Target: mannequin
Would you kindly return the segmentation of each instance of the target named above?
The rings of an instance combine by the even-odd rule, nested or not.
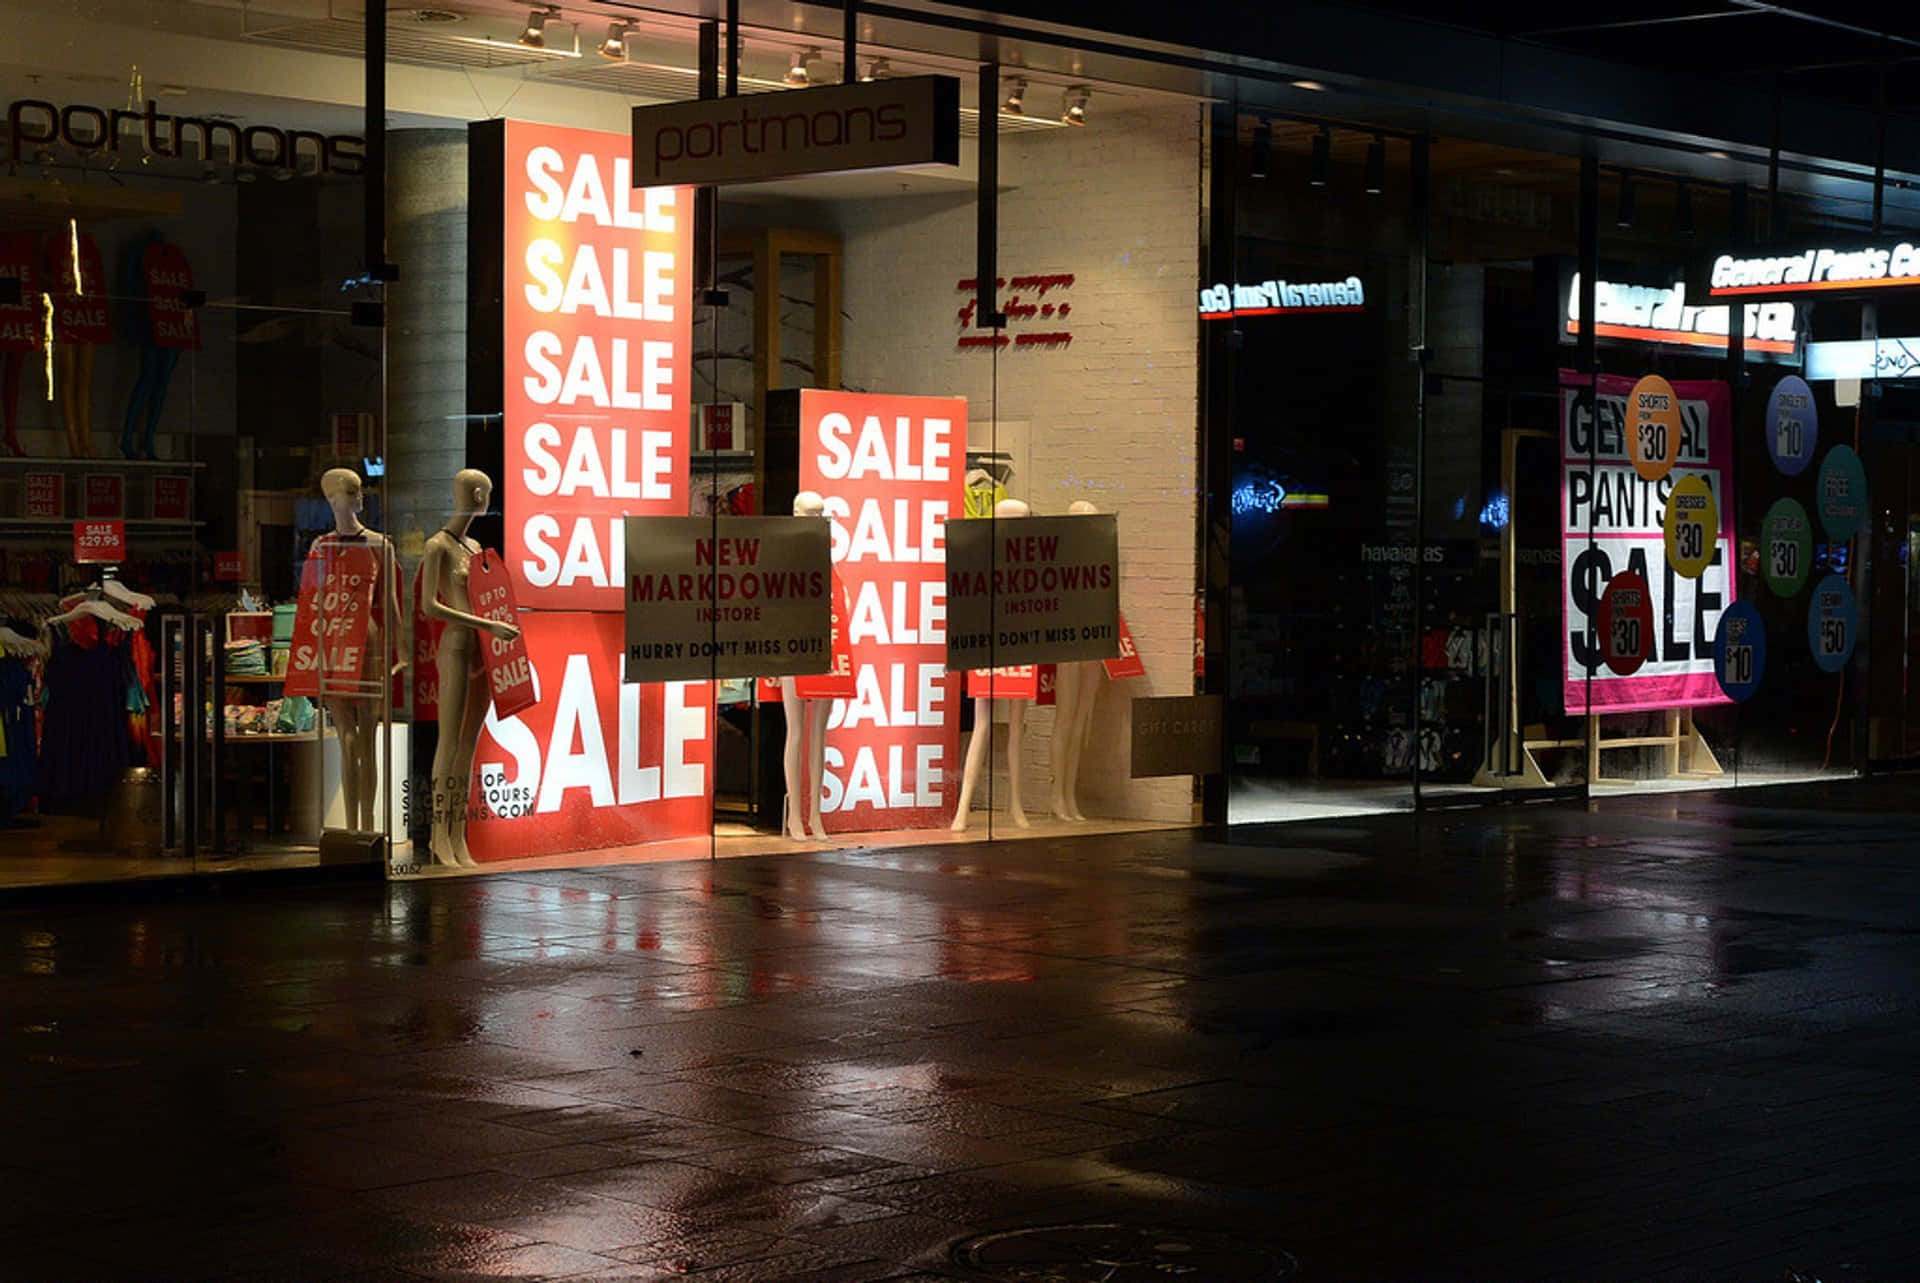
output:
[[[950,827],[951,832],[965,832],[969,821],[972,797],[992,733],[992,701],[987,695],[975,695],[974,724],[965,759],[962,787],[955,815]],[[1025,715],[1030,699],[1008,699],[1009,725],[1007,740],[1007,756],[1009,779],[1009,819],[1018,828],[1030,827],[1022,806],[1021,759]],[[1029,516],[1031,510],[1024,501],[1002,498],[993,507],[993,519],[1009,519]]]
[[[786,790],[784,828],[788,838],[803,841],[811,837],[826,838],[820,803],[826,731],[833,699],[801,694],[803,679],[784,675],[779,681],[786,726],[783,762]],[[824,516],[824,498],[815,491],[802,491],[793,498],[792,513],[797,516]]]
[[[122,426],[121,449],[126,459],[157,459],[155,439],[168,391],[183,350],[199,348],[196,316],[184,306],[185,292],[192,287],[192,270],[181,250],[163,240],[158,231],[150,231],[124,255],[120,282],[123,296],[137,303],[121,309],[124,341],[139,352],[138,374],[128,400]]]
[[[323,679],[323,699],[340,743],[347,828],[363,833],[377,829],[376,763],[382,702],[389,697],[389,675],[406,665],[398,651],[389,663],[387,626],[401,619],[394,554],[389,540],[360,522],[364,502],[362,478],[350,469],[334,467],[322,475],[321,488],[334,516],[335,530],[317,540],[309,557],[348,547],[368,547],[374,551],[374,583],[370,585],[368,626],[365,644],[368,666],[363,669],[357,689],[328,691]]]
[[[1056,818],[1072,821],[1086,820],[1077,805],[1077,778],[1085,744],[1088,736],[1101,667],[1099,661],[1076,661],[1057,664],[1055,687],[1056,709],[1052,747],[1053,784],[1051,810]],[[1069,504],[1068,515],[1091,515],[1099,511],[1092,503],[1082,500]]]
[[[38,268],[37,245],[32,232],[0,232],[0,277],[18,281],[19,303],[0,304],[0,456],[22,456],[27,453],[17,434],[17,420],[23,374],[39,351],[44,322],[35,305]]]
[[[94,458],[92,439],[92,386],[97,348],[113,342],[101,255],[93,238],[74,227],[48,237],[45,248],[46,274],[54,300],[53,349],[54,381],[58,388],[60,413],[66,430],[71,458]]]
[[[427,617],[446,622],[437,650],[439,732],[432,769],[432,826],[430,846],[435,864],[474,866],[466,841],[469,798],[475,750],[490,698],[481,633],[510,642],[522,631],[516,624],[484,618],[472,612],[468,586],[470,562],[482,549],[465,534],[474,518],[487,512],[493,484],[488,476],[479,470],[464,469],[454,477],[454,513],[445,525],[428,538],[422,569],[422,607]]]

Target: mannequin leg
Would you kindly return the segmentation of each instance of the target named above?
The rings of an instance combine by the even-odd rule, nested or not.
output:
[[[135,383],[130,393],[122,425],[121,448],[123,457],[130,459],[138,458],[136,436],[139,425],[144,422],[144,413],[158,377],[159,361],[159,350],[152,347],[141,347],[139,357],[139,368]]]
[[[26,355],[16,352],[0,353],[0,428],[5,433],[0,439],[0,453],[22,457],[25,453],[17,435],[17,417],[20,386]]]
[[[1072,746],[1073,728],[1078,720],[1078,707],[1075,665],[1062,662],[1055,671],[1055,720],[1050,752],[1052,771],[1050,811],[1058,819],[1071,820]]]
[[[1066,737],[1067,755],[1064,764],[1064,780],[1056,779],[1056,785],[1062,790],[1066,808],[1066,818],[1083,822],[1086,818],[1078,806],[1077,793],[1080,768],[1089,734],[1100,675],[1099,665],[1089,662],[1073,664],[1074,714],[1067,728]]]
[[[455,760],[451,764],[452,853],[455,863],[471,868],[477,864],[468,848],[466,834],[470,815],[474,760],[479,734],[485,721],[491,699],[490,687],[484,671],[469,675],[462,720],[458,729]]]
[[[804,841],[808,836],[804,820],[810,808],[817,812],[818,776],[809,781],[804,778],[807,712],[809,703],[797,695],[795,681],[790,677],[782,677],[780,683],[785,723],[783,766],[786,789],[783,807],[783,830],[790,839]],[[813,791],[812,807],[807,806],[809,782]]]
[[[57,391],[59,412],[67,435],[70,458],[91,458],[90,442],[83,431],[78,392],[78,346],[65,343],[56,343],[53,354],[53,376]]]
[[[1009,711],[1009,730],[1007,750],[1009,779],[1009,818],[1017,828],[1026,828],[1030,826],[1022,804],[1022,782],[1021,755],[1026,711],[1031,701],[1023,699],[1007,700]]]
[[[974,700],[974,728],[970,736],[963,770],[962,786],[954,818],[950,825],[951,832],[965,832],[968,823],[972,797],[988,742],[991,738],[991,703],[986,697],[976,696]]]
[[[461,754],[456,742],[463,733],[469,696],[468,663],[464,650],[457,644],[450,646],[444,634],[436,655],[439,696],[437,712],[438,734],[432,767],[432,812],[430,850],[435,864],[457,865],[463,822],[466,796],[457,764]]]
[[[156,460],[155,437],[164,409],[167,392],[181,356],[179,349],[158,349],[157,356],[158,362],[156,380],[147,409],[142,457],[149,460]]]
[[[363,701],[340,697],[329,697],[325,703],[340,746],[341,779],[345,828],[357,831],[361,829],[360,818],[362,802],[362,759],[370,756],[365,743]]]
[[[821,699],[806,700],[808,723],[808,825],[813,836],[822,839],[827,837],[821,810],[822,783],[824,778],[824,753],[826,733],[832,701]]]

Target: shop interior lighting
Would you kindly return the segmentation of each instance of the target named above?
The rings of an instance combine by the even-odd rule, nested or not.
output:
[[[1086,122],[1086,111],[1091,95],[1091,88],[1085,85],[1078,85],[1068,88],[1063,95],[1063,108],[1061,118],[1063,123],[1074,126],[1084,126]]]
[[[1376,135],[1367,148],[1364,175],[1364,189],[1367,194],[1377,195],[1384,191],[1386,146],[1384,137]]]
[[[1622,172],[1620,180],[1620,191],[1616,214],[1616,227],[1623,230],[1630,229],[1634,226],[1636,211],[1636,201],[1633,177],[1630,173]]]
[[[1270,123],[1263,119],[1256,127],[1253,137],[1250,168],[1250,177],[1257,179],[1265,179],[1269,173],[1271,154],[1272,132]]]
[[[546,47],[545,28],[549,19],[559,16],[559,9],[549,6],[540,6],[530,10],[523,32],[517,39],[517,43],[528,48],[541,49]]]
[[[615,61],[626,61],[628,53],[627,41],[632,31],[632,24],[616,20],[609,27],[607,35],[597,49],[604,58]]]
[[[1329,127],[1323,125],[1313,137],[1312,144],[1309,185],[1316,188],[1327,187],[1330,165],[1331,132]]]
[[[1024,115],[1024,96],[1028,87],[1028,81],[1023,77],[1015,77],[1002,105],[1003,114]]]
[[[869,82],[885,80],[892,78],[892,73],[889,61],[885,58],[876,58],[869,65],[865,73],[859,78],[864,82]]]
[[[787,86],[795,88],[808,87],[811,83],[810,62],[820,57],[820,50],[814,47],[796,51],[792,56],[791,64],[783,79]]]
[[[1300,90],[1316,92],[1323,92],[1328,88],[1324,83],[1310,79],[1299,79],[1291,82],[1292,87]]]
[[[1690,238],[1695,234],[1695,225],[1690,185],[1683,181],[1678,184],[1675,200],[1675,217],[1676,229],[1679,235]]]

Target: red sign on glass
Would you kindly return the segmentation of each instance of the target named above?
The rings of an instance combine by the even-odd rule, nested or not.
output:
[[[424,562],[415,577],[412,600],[413,622],[413,692],[412,705],[414,718],[418,721],[429,721],[437,718],[439,698],[438,647],[447,622],[427,615],[424,608]]]
[[[95,239],[83,232],[61,230],[47,237],[46,245],[46,277],[54,308],[54,331],[57,342],[96,346],[112,344],[113,336],[103,261]]]
[[[505,559],[528,606],[544,609],[623,609],[625,515],[686,515],[689,503],[692,198],[689,189],[631,187],[631,136],[510,121],[502,125],[504,189],[503,366]]]
[[[118,563],[125,560],[126,548],[123,522],[116,520],[80,520],[73,523],[74,559],[77,563]]]
[[[244,578],[244,558],[238,550],[219,550],[214,553],[214,578],[218,581],[238,581]]]
[[[43,341],[44,323],[37,291],[37,245],[33,232],[0,232],[0,279],[10,279],[19,282],[19,302],[0,304],[0,352],[28,352],[37,350]]]
[[[966,689],[968,696],[994,699],[1036,700],[1040,693],[1038,666],[1029,664],[967,671]]]
[[[197,315],[188,305],[187,294],[195,289],[192,268],[184,252],[177,245],[156,241],[147,245],[142,255],[142,270],[148,297],[147,315],[153,346],[165,349],[197,350],[201,344]]]
[[[625,618],[614,612],[527,612],[519,618],[537,702],[509,718],[489,710],[478,748],[467,838],[472,855],[481,862],[707,835],[712,813],[712,686],[705,682],[622,683]]]
[[[83,479],[83,498],[82,515],[89,517],[118,517],[124,515],[124,477],[112,474],[88,474]]]
[[[801,441],[799,487],[821,493],[833,525],[833,560],[852,602],[848,631],[856,693],[844,706],[840,724],[828,730],[822,809],[830,832],[937,826],[950,821],[957,793],[959,675],[946,672],[945,521],[961,512],[967,404],[965,399],[860,394],[808,389],[800,393]]]
[[[326,536],[316,541],[303,569],[284,691],[285,695],[378,697],[384,683],[368,677],[367,641],[379,568],[374,547],[364,544],[345,544]]]
[[[157,519],[181,520],[189,517],[190,501],[190,480],[184,476],[157,476],[153,478],[152,495],[152,516]]]
[[[26,473],[24,479],[25,515],[31,518],[61,518],[64,514],[65,485],[63,475],[56,473]]]
[[[1144,664],[1137,651],[1122,612],[1118,617],[1119,635],[1119,655],[1102,661],[1107,676],[1110,680],[1146,676]]]
[[[484,633],[481,637],[495,718],[513,717],[537,701],[524,634],[509,641]],[[486,619],[517,624],[522,623],[515,600],[514,586],[505,564],[494,550],[485,548],[470,566],[469,589],[474,613]]]

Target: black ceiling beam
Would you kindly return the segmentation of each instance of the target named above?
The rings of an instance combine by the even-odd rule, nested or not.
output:
[[[1613,21],[1534,30],[1515,33],[1516,39],[1534,39],[1575,34],[1643,28],[1647,27],[1701,22],[1730,18],[1763,16],[1762,11],[1750,8],[1738,8],[1728,10]]]

